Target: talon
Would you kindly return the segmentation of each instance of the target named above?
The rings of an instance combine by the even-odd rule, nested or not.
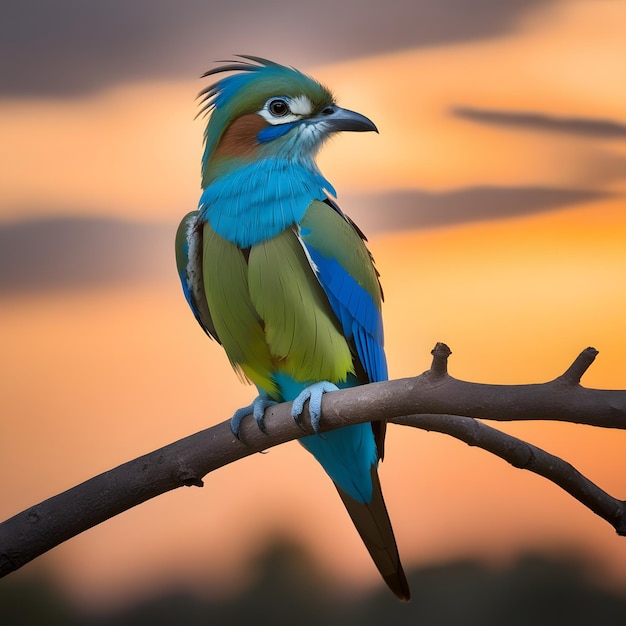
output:
[[[266,434],[266,431],[264,421],[264,415],[265,409],[278,403],[268,399],[258,395],[251,404],[236,411],[231,419],[230,424],[231,431],[236,438],[240,441],[240,427],[243,420],[247,415],[252,415],[260,431]]]
[[[292,406],[291,415],[298,426],[303,430],[305,430],[302,424],[302,414],[305,402],[309,400],[309,413],[311,420],[311,425],[315,433],[319,435],[321,415],[321,402],[323,394],[332,391],[338,390],[337,386],[327,381],[323,381],[313,384],[303,390],[294,400]]]
[[[252,405],[253,409],[253,417],[256,422],[258,427],[260,431],[266,434],[265,423],[264,424],[265,410],[269,407],[274,405],[278,403],[277,402],[258,396],[254,401]]]
[[[232,434],[240,441],[240,436],[239,432],[241,423],[245,416],[249,415],[251,411],[252,405],[246,407],[238,409],[234,414],[230,421],[230,426]]]

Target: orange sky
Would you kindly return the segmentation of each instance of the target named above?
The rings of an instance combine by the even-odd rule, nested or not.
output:
[[[499,383],[540,382],[560,374],[583,347],[594,345],[601,353],[582,382],[599,388],[626,388],[623,279],[626,262],[626,139],[473,122],[450,113],[453,107],[532,112],[563,118],[590,118],[626,124],[626,45],[623,32],[626,8],[621,2],[571,2],[533,13],[513,33],[482,41],[408,50],[305,69],[332,87],[342,104],[374,118],[381,134],[340,136],[326,147],[319,164],[338,190],[343,208],[359,222],[359,196],[398,190],[441,192],[473,186],[551,187],[612,193],[577,204],[493,221],[457,222],[419,230],[375,232],[368,237],[384,283],[388,361],[392,378],[414,375],[428,368],[433,343],[444,340],[452,348],[451,373],[463,379]],[[169,246],[152,250],[156,264],[169,268],[158,281],[4,295],[0,301],[0,412],[4,416],[0,450],[1,514],[3,518],[113,466],[224,419],[253,396],[253,390],[240,384],[219,347],[205,338],[185,306]],[[346,585],[380,583],[328,479],[297,444],[289,444],[227,467],[208,477],[204,490],[187,489],[162,496],[79,536],[24,569],[46,568],[80,599],[105,601],[174,577],[189,578],[217,593],[244,574],[241,568],[267,536],[284,531],[308,542],[321,562]],[[203,84],[183,81],[137,82],[74,99],[0,100],[0,131],[5,152],[0,175],[0,220],[86,213],[171,225],[197,203],[201,123],[193,120],[193,97]],[[548,482],[444,436],[391,426],[381,477],[401,553],[407,566],[462,556],[507,559],[523,548],[581,549],[626,584],[626,544],[609,526]],[[505,429],[561,455],[614,495],[624,497],[626,433],[562,424],[507,425]],[[394,222],[393,206],[382,206],[380,220]]]

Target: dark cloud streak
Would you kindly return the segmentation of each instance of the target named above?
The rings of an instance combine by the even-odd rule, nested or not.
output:
[[[167,282],[177,284],[174,255],[175,223],[131,222],[109,218],[68,216],[0,223],[0,297],[37,292],[68,291],[123,285]],[[367,234],[444,226],[480,220],[497,219],[536,213],[604,198],[611,194],[595,191],[533,187],[473,187],[437,193],[415,190],[347,198],[343,207]]]
[[[394,231],[437,227],[484,220],[503,219],[561,208],[608,197],[612,195],[601,191],[538,187],[499,187],[481,186],[434,193],[419,190],[401,191],[349,199],[343,208],[366,233]]]
[[[73,290],[79,288],[98,288],[109,285],[156,281],[166,278],[175,281],[173,241],[175,230],[173,225],[153,223],[134,223],[108,218],[60,217],[0,224],[0,295],[56,290]]]
[[[119,83],[144,79],[187,77],[195,78],[215,60],[237,53],[265,55],[286,63],[305,66],[417,46],[432,46],[496,36],[514,29],[519,19],[529,11],[545,4],[545,0],[529,0],[523,4],[498,0],[395,0],[365,4],[357,0],[319,0],[314,3],[295,3],[284,0],[233,0],[218,4],[201,0],[110,0],[100,2],[81,0],[2,0],[0,11],[0,97],[24,96],[31,97],[80,95]]]
[[[522,130],[563,133],[602,139],[626,139],[626,124],[604,119],[550,116],[542,113],[513,111],[489,110],[461,106],[451,109],[451,114],[455,117],[482,124],[509,127]]]

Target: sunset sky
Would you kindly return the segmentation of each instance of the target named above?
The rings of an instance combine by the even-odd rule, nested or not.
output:
[[[364,9],[356,0],[297,5],[280,0],[232,0],[217,11],[201,0],[111,0],[107,2],[7,0],[0,7],[0,353],[0,515],[2,519],[112,467],[227,418],[254,397],[254,389],[241,384],[218,345],[205,337],[185,305],[175,269],[172,244],[179,219],[197,205],[203,121],[194,119],[201,73],[237,53],[266,57],[306,71],[331,87],[341,105],[374,119],[381,133],[339,135],[323,149],[319,166],[338,191],[340,205],[366,232],[384,287],[387,354],[391,378],[416,375],[427,369],[435,341],[451,346],[450,374],[466,380],[494,383],[546,382],[559,374],[589,344],[601,351],[582,383],[597,388],[626,388],[626,36],[626,3],[615,0],[550,0],[509,3],[492,0],[389,0]],[[273,537],[283,533],[306,543],[326,572],[348,588],[382,585],[328,478],[299,444],[291,443],[209,474],[204,489],[180,489],[133,509],[73,539],[23,569],[46,572],[81,602],[112,602],[178,579],[218,595],[245,579],[247,562]],[[626,586],[626,539],[551,483],[445,436],[390,426],[381,480],[406,568],[467,556],[500,563],[531,547],[554,554],[576,549],[591,558],[605,579]],[[564,458],[615,496],[626,498],[626,433],[565,424],[536,423],[502,427]]]

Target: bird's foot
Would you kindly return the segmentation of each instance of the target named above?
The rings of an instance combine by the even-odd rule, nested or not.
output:
[[[338,390],[337,386],[327,381],[322,381],[313,384],[304,389],[294,400],[292,406],[291,414],[298,426],[302,429],[302,414],[305,402],[309,400],[309,413],[311,420],[311,425],[315,433],[319,433],[320,427],[319,427],[321,416],[321,401],[324,393]]]
[[[240,439],[239,435],[241,423],[246,416],[251,414],[256,422],[259,429],[264,433],[266,432],[264,422],[264,413],[267,408],[276,404],[276,402],[259,395],[255,399],[251,404],[236,411],[231,419],[230,424],[231,430],[234,436],[238,439]]]

